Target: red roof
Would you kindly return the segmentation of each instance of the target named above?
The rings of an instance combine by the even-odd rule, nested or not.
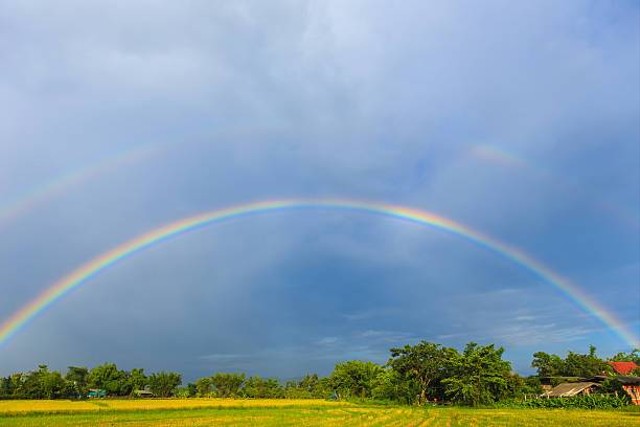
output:
[[[627,375],[631,373],[635,369],[639,367],[635,362],[631,361],[619,361],[615,362],[607,362],[618,374],[623,375]]]

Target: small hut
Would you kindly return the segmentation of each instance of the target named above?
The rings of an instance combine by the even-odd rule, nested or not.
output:
[[[552,389],[541,396],[544,397],[552,398],[560,397],[570,397],[586,395],[592,394],[596,388],[600,387],[600,384],[593,382],[574,382],[572,383],[563,383],[556,386]]]

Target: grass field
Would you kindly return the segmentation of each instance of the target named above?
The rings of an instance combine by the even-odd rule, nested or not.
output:
[[[215,425],[236,426],[253,425],[276,426],[487,426],[556,426],[577,425],[584,427],[640,426],[640,408],[604,411],[524,409],[472,409],[448,407],[440,408],[414,408],[410,407],[361,405],[342,402],[330,402],[319,400],[288,400],[169,399],[165,400],[99,400],[75,402],[71,401],[0,401],[0,426],[111,426],[115,425],[140,426],[206,426]]]

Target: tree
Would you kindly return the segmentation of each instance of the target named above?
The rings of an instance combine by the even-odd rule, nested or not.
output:
[[[72,384],[75,396],[72,397],[82,397],[86,396],[88,389],[87,384],[89,373],[88,368],[84,367],[69,366],[65,379]]]
[[[320,378],[317,374],[306,374],[300,381],[288,381],[285,386],[283,391],[286,398],[302,399],[315,398],[326,398],[330,393],[330,387],[328,384],[328,378]]]
[[[338,363],[335,367],[329,378],[329,383],[332,389],[335,391],[339,398],[357,397],[362,398],[371,398],[375,379],[379,375],[383,372],[383,368],[375,363],[356,360]]]
[[[205,377],[197,379],[195,385],[197,392],[197,397],[210,397],[212,392],[212,383],[210,377]]]
[[[9,377],[3,377],[0,382],[0,398],[4,398],[4,399],[12,397],[13,393],[13,385],[11,379],[11,377],[7,376]]]
[[[563,375],[587,378],[592,377],[596,375],[600,375],[608,370],[609,366],[601,359],[596,356],[596,346],[590,345],[589,354],[578,354],[570,351],[565,359]]]
[[[274,378],[270,378],[264,379],[258,376],[251,376],[243,383],[242,393],[245,397],[254,398],[280,398],[284,397],[283,390],[278,380]]]
[[[194,397],[197,395],[197,391],[196,386],[194,383],[188,383],[187,385],[188,393],[188,397]]]
[[[463,352],[453,359],[453,375],[443,380],[447,394],[454,402],[475,406],[496,401],[507,391],[508,379],[511,369],[510,363],[502,359],[503,347],[495,348],[493,344],[485,346],[481,346],[476,343],[472,342],[467,344]]]
[[[613,356],[608,359],[610,361],[630,361],[634,362],[639,365],[640,365],[640,349],[635,349],[629,353],[620,352]]]
[[[549,354],[542,352],[534,353],[534,357],[531,366],[537,368],[538,376],[543,377],[551,377],[555,376],[568,377],[580,377],[587,378],[602,374],[609,369],[608,365],[596,355],[596,346],[590,345],[588,354],[581,354],[570,351],[564,359],[554,354]]]
[[[416,400],[416,396],[419,396],[420,392],[417,381],[409,381],[396,371],[388,367],[380,374],[376,377],[372,393],[375,399],[384,400],[391,400],[401,402],[407,404],[413,404]]]
[[[181,375],[173,372],[162,372],[151,374],[148,378],[148,384],[151,392],[160,397],[168,397],[172,395],[174,391],[182,382]]]
[[[565,367],[563,359],[554,354],[548,354],[544,352],[537,352],[533,354],[533,359],[531,366],[537,369],[538,377],[548,377],[564,375]]]
[[[217,396],[220,397],[234,397],[238,396],[243,384],[245,380],[245,375],[236,373],[217,373],[211,377],[211,383]]]
[[[118,369],[115,363],[104,363],[93,368],[90,372],[87,378],[88,388],[105,389],[108,395],[123,396],[131,393],[130,386],[127,382],[127,373]]]
[[[130,388],[132,394],[137,390],[144,390],[148,383],[148,379],[144,372],[144,368],[133,368],[128,375],[128,388]]]
[[[452,359],[456,357],[457,353],[455,349],[443,347],[443,345],[422,341],[415,345],[406,345],[401,348],[391,348],[391,357],[386,364],[399,374],[406,383],[403,387],[405,392],[415,390],[418,403],[421,404],[430,399],[441,399],[444,391],[439,387],[442,380],[447,377],[450,370]]]
[[[41,392],[43,397],[47,399],[53,399],[63,397],[67,388],[67,383],[59,372],[55,371],[49,371],[45,365],[41,365],[41,368],[39,372],[39,378],[41,386]]]

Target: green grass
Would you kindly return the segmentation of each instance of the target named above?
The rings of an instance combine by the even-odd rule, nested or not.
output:
[[[215,425],[230,426],[259,425],[264,426],[471,426],[558,426],[577,425],[581,427],[593,427],[640,426],[640,408],[627,408],[623,410],[600,411],[596,410],[516,409],[479,409],[448,407],[444,408],[420,408],[396,406],[350,405],[317,405],[311,404],[292,407],[254,406],[188,408],[180,409],[102,410],[89,412],[82,410],[77,412],[65,411],[59,413],[35,412],[0,414],[0,426],[111,426],[116,425],[139,426],[185,426],[194,427]]]

